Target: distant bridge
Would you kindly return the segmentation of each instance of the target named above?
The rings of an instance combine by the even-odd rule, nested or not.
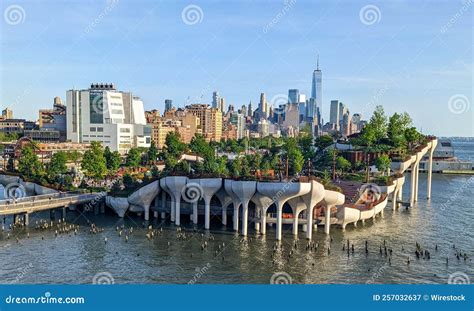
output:
[[[95,201],[97,203],[101,202],[105,198],[106,192],[89,193],[85,193],[77,191],[70,192],[65,192],[33,196],[16,199],[10,199],[0,200],[0,216],[15,215],[25,214],[25,223],[28,223],[28,214],[48,210],[52,210],[58,208],[64,208],[73,205],[84,204]]]

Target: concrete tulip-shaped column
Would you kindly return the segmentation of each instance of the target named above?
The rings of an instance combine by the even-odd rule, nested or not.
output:
[[[183,188],[182,196],[183,200],[191,204],[192,204],[192,210],[193,208],[192,216],[191,218],[194,224],[198,224],[198,203],[200,199],[201,199],[203,195],[203,191],[199,181],[199,179],[188,179],[188,180],[184,189]]]
[[[395,191],[393,193],[392,206],[392,210],[394,210],[399,207],[399,205],[398,201],[401,200],[400,196],[401,196],[403,185],[405,181],[405,177],[403,176],[401,177],[396,179],[395,183],[396,183]]]
[[[145,220],[149,220],[149,214],[150,206],[153,200],[158,194],[160,190],[159,182],[157,180],[139,189],[133,193],[128,197],[128,201],[130,205],[137,206],[143,208]]]
[[[428,167],[427,186],[427,199],[430,199],[431,197],[431,187],[432,179],[433,159],[433,154],[439,140],[435,139],[431,141],[431,147],[429,151],[430,152],[429,157]]]
[[[267,209],[274,203],[272,199],[259,193],[260,192],[256,192],[252,198],[251,201],[256,205],[256,209],[260,210],[260,221],[261,223],[260,228],[261,234],[265,235],[266,233],[266,221]]]
[[[411,175],[411,182],[410,203],[411,208],[417,200],[417,199],[418,177],[417,177],[419,170],[419,164],[422,158],[422,152],[418,152],[415,157],[417,159],[413,162],[412,166]]]
[[[298,227],[299,215],[302,211],[306,209],[307,207],[302,197],[296,197],[289,200],[288,199],[288,204],[292,207],[293,217],[292,232],[295,237],[297,237],[298,233]]]
[[[219,200],[221,204],[222,208],[222,223],[223,225],[227,225],[227,208],[230,203],[232,203],[232,199],[227,193],[224,188],[220,188],[220,189],[216,194],[216,196]]]
[[[345,196],[341,193],[334,191],[329,190],[325,190],[325,192],[324,199],[326,203],[325,212],[325,233],[328,234],[330,233],[330,216],[331,208],[337,205],[341,205],[343,204],[345,200]]]
[[[314,181],[310,181],[311,187],[311,191],[307,194],[303,196],[303,200],[307,206],[307,229],[306,236],[307,234],[307,239],[312,240],[313,220],[313,212],[314,208],[318,203],[324,199],[325,190],[323,185],[313,180]]]
[[[242,204],[242,235],[247,237],[248,219],[248,205],[250,200],[256,191],[256,181],[232,181],[232,192],[237,196],[239,200]]]
[[[233,229],[234,231],[238,231],[239,217],[239,210],[240,202],[238,197],[233,193],[232,188],[232,183],[233,181],[229,179],[225,179],[224,182],[224,188],[228,195],[232,198],[233,208]]]
[[[166,211],[165,213],[166,207],[166,191],[163,190],[162,192],[161,205],[163,209],[163,211],[161,213],[161,219],[164,220],[165,220],[166,216]],[[161,182],[160,180],[160,184],[161,186]]]
[[[258,192],[268,197],[272,198],[275,202],[277,206],[277,222],[276,239],[281,241],[282,233],[282,212],[284,204],[290,199],[295,197],[304,195],[311,191],[311,187],[310,183],[290,182],[285,183],[279,182],[257,182],[257,188]]]
[[[173,198],[174,204],[175,223],[178,227],[180,224],[180,206],[182,193],[187,189],[185,189],[188,179],[189,178],[182,176],[167,176],[169,177],[165,177],[166,182],[166,186],[169,190]]]
[[[169,188],[167,187],[166,182],[166,177],[160,180],[160,185],[163,191],[169,194],[170,196],[171,201],[170,208],[170,218],[173,223],[175,220],[174,205],[174,201],[173,196]],[[164,192],[162,195],[162,205],[165,210],[166,208],[166,195]],[[166,215],[161,215],[164,216]]]
[[[210,202],[212,198],[212,197],[222,186],[222,179],[220,178],[206,178],[202,179],[199,179],[199,183],[202,189],[202,195],[204,199],[205,203],[205,229],[209,229],[210,227]]]

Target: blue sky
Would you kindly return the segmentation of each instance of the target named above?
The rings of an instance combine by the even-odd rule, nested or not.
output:
[[[316,64],[316,55],[320,54],[320,66],[323,72],[323,118],[328,120],[330,99],[339,99],[349,106],[351,113],[360,112],[367,118],[377,104],[383,105],[387,113],[408,111],[413,118],[416,126],[424,132],[439,135],[474,136],[473,65],[473,2],[456,0],[446,1],[308,1],[299,0],[277,1],[103,1],[15,1],[2,1],[1,56],[0,107],[13,107],[15,117],[37,119],[38,109],[50,107],[55,96],[65,98],[66,90],[73,88],[87,88],[91,82],[114,82],[120,90],[130,91],[144,99],[146,109],[163,109],[165,99],[171,98],[178,107],[195,101],[210,102],[215,89],[230,103],[237,107],[252,101],[256,106],[260,92],[265,92],[268,99],[287,93],[289,88],[298,88],[303,93],[310,95],[311,76]]]

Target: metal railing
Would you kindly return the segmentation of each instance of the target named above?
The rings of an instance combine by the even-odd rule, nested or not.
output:
[[[90,201],[95,199],[101,195],[101,193],[85,193],[73,191],[73,192],[62,193],[47,195],[40,195],[32,197],[27,200],[22,200],[26,198],[16,199],[17,200],[12,199],[4,200],[0,201],[0,210],[4,210],[3,211],[11,209],[24,209],[45,206],[61,204],[68,203],[73,203],[79,201]]]

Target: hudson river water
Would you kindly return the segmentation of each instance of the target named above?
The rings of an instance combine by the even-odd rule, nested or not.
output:
[[[201,227],[195,233],[190,225],[186,225],[181,233],[187,232],[188,238],[178,240],[175,226],[168,224],[161,225],[164,231],[149,242],[145,236],[147,230],[142,227],[142,219],[137,217],[121,219],[110,214],[96,216],[89,214],[82,216],[74,212],[68,212],[67,221],[82,225],[77,235],[60,234],[56,237],[54,231],[38,231],[33,228],[28,229],[29,239],[25,230],[12,232],[7,239],[8,230],[0,233],[0,283],[92,283],[95,276],[102,272],[96,280],[120,283],[233,283],[269,283],[273,273],[286,272],[279,280],[303,283],[447,283],[449,275],[474,282],[474,224],[474,176],[453,176],[433,174],[432,201],[426,201],[426,174],[420,174],[419,202],[416,207],[408,209],[402,208],[394,212],[387,206],[383,219],[379,217],[355,228],[350,224],[343,233],[337,226],[331,228],[331,241],[320,228],[312,240],[320,245],[317,250],[307,250],[304,234],[301,230],[296,250],[290,227],[286,227],[281,250],[277,250],[272,260],[275,242],[273,228],[268,228],[266,237],[262,238],[251,231],[246,241],[228,229],[223,228],[216,222],[211,224],[211,239]],[[472,159],[474,154],[474,142],[455,145],[460,158]],[[124,235],[119,237],[115,227],[123,224],[127,228],[134,226],[134,231],[126,243]],[[431,253],[430,259],[416,259],[415,242]],[[90,235],[87,219],[105,229],[99,233]],[[390,263],[384,254],[380,255],[379,249],[385,241],[387,247],[393,251]],[[347,239],[354,245],[354,253],[341,250]],[[48,220],[48,213],[30,217],[31,227],[41,217]],[[456,250],[467,254],[468,260],[456,259]],[[404,198],[409,194],[409,177],[404,187]],[[365,240],[368,241],[369,255],[365,253]],[[200,250],[204,241],[208,241],[206,249]],[[159,228],[161,224],[153,221],[154,228]],[[292,248],[294,253],[287,259]]]

